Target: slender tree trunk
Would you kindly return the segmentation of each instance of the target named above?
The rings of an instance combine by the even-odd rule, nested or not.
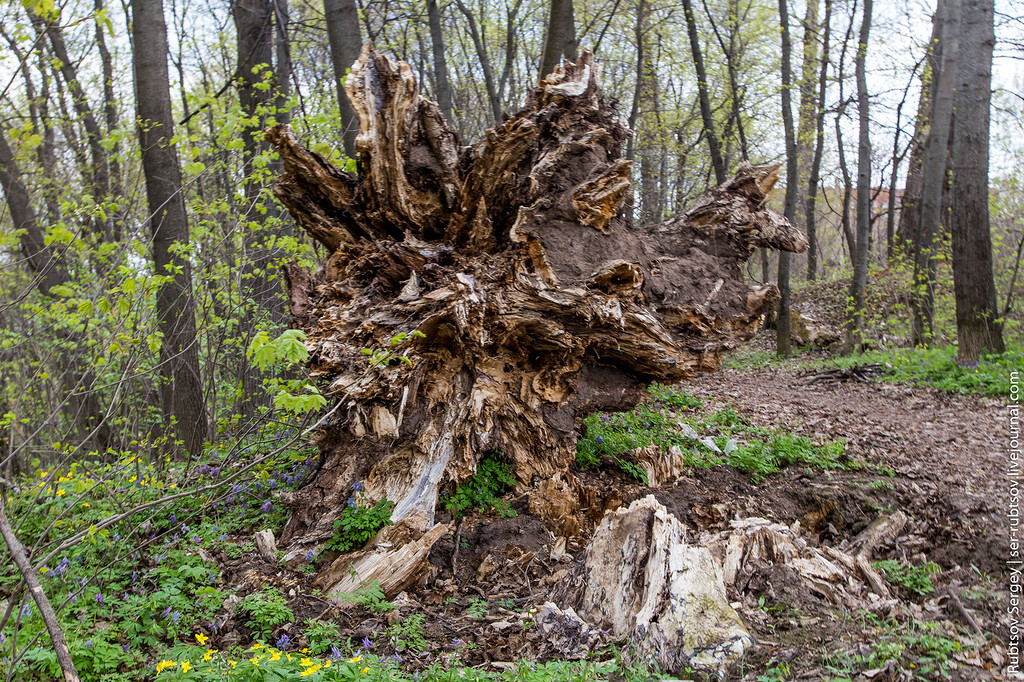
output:
[[[826,97],[827,93],[832,0],[825,0],[825,16],[822,27],[822,54],[818,84],[818,96],[816,104],[815,125],[815,148],[809,175],[805,214],[807,222],[808,255],[807,272],[807,279],[811,281],[816,280],[818,253],[816,204],[820,178],[820,170],[824,147],[824,128]]]
[[[289,15],[288,0],[271,0],[274,9],[275,43],[275,53],[276,61],[275,68],[277,89],[275,104],[275,115],[277,122],[287,124],[291,119],[288,101],[291,90],[292,64],[289,28],[290,19]],[[274,170],[280,170],[280,161],[277,161]]]
[[[688,36],[696,73],[701,115],[705,134],[707,138],[713,167],[717,184],[723,184],[727,179],[727,171],[722,153],[720,140],[717,134],[710,102],[708,87],[708,80],[701,49],[695,15],[692,8],[692,0],[683,0],[683,5]]]
[[[914,290],[912,298],[912,343],[927,345],[933,340],[934,299],[937,274],[937,253],[943,209],[943,196],[946,183],[946,170],[958,65],[961,4],[961,0],[940,0],[935,13],[941,17],[943,53],[941,65],[936,74],[936,87],[930,119],[929,134],[925,144],[922,174],[920,223],[917,229],[918,238],[914,258]]]
[[[103,146],[104,136],[91,107],[86,94],[79,80],[78,73],[68,54],[60,25],[38,15],[33,15],[33,20],[49,39],[50,46],[57,61],[57,67],[70,93],[75,110],[85,127],[87,140],[90,151],[91,166],[90,170],[93,198],[98,203],[106,201],[110,195],[110,169],[107,149]],[[96,216],[93,220],[93,229],[101,240],[108,241],[113,237],[110,221]]]
[[[919,241],[918,234],[921,218],[920,214],[921,210],[922,174],[924,161],[924,151],[929,129],[932,105],[934,100],[936,85],[936,77],[939,71],[942,54],[942,35],[943,23],[940,10],[942,0],[937,0],[937,8],[932,18],[932,32],[921,76],[921,87],[917,111],[914,136],[911,142],[904,192],[901,200],[900,219],[897,240],[905,255],[912,260],[916,258]]]
[[[798,150],[792,110],[791,42],[789,24],[788,0],[779,0],[778,5],[781,33],[781,73],[782,83],[781,96],[786,152],[786,187],[784,207],[784,217],[792,223],[795,218],[798,190]],[[778,283],[780,294],[779,312],[776,323],[777,355],[784,357],[791,354],[790,323],[791,306],[790,271],[791,260],[789,252],[779,252]]]
[[[46,244],[44,232],[39,224],[35,210],[32,205],[29,192],[22,178],[15,154],[7,142],[7,138],[5,132],[0,132],[0,183],[5,195],[13,226],[20,233],[19,241],[22,253],[31,271],[35,274],[38,288],[47,295],[52,287],[65,284],[68,280],[67,270],[60,262],[57,252],[53,245]]]
[[[819,52],[819,0],[807,0],[803,21],[802,60],[798,88],[800,93],[796,138],[797,174],[797,194],[794,215],[792,219],[794,226],[806,233],[808,220],[806,213],[808,184],[815,150],[815,141]]]
[[[1005,350],[998,315],[993,269],[989,219],[989,142],[992,58],[994,43],[994,8],[992,0],[963,0],[961,62],[955,105],[957,120],[953,146],[953,182],[951,223],[959,363],[976,364],[983,353],[1001,353]]]
[[[650,10],[644,1],[642,14],[638,14],[638,20],[643,19],[642,35],[645,45],[640,53],[643,57],[639,64],[638,81],[638,98],[639,102],[638,119],[636,123],[640,178],[640,225],[653,224],[661,219],[661,208],[659,204],[658,177],[660,166],[660,161],[664,156],[660,115],[659,85],[653,48],[657,41],[650,23]]]
[[[362,37],[360,29],[358,9],[355,0],[324,0],[324,8],[332,62],[336,83],[344,148],[348,158],[358,158],[355,143],[359,130],[359,123],[345,91],[345,80],[350,69],[359,57],[362,47]]]
[[[856,250],[854,256],[854,270],[850,293],[853,307],[848,321],[846,346],[848,351],[859,350],[861,345],[865,294],[867,285],[868,255],[870,226],[871,158],[869,123],[869,94],[867,89],[866,64],[873,0],[864,0],[855,65],[859,126],[856,219]]]
[[[440,11],[437,4],[437,0],[427,0],[428,21],[430,30],[438,104],[445,117],[449,122],[454,123],[452,100],[452,95],[445,52],[444,34],[442,28]]]
[[[103,0],[95,0],[94,5],[96,13],[95,22],[97,46],[100,54],[103,81],[104,103],[104,117],[107,133],[110,138],[108,155],[109,177],[109,193],[111,201],[118,202],[112,220],[112,237],[115,242],[120,242],[123,235],[123,220],[124,208],[122,204],[124,193],[122,186],[122,173],[120,159],[120,144],[115,133],[119,127],[118,106],[118,98],[114,89],[114,67],[112,57],[107,45],[100,15],[104,10]]]
[[[550,0],[549,9],[549,17],[545,37],[539,77],[543,79],[553,71],[563,56],[572,60],[576,59],[576,42],[573,0]]]
[[[3,496],[0,494],[0,533],[17,568],[40,612],[45,627],[51,639],[56,657],[65,682],[79,682],[79,677],[68,646],[56,615],[29,559],[28,553],[16,534],[7,517],[4,506]]]
[[[177,435],[191,455],[201,452],[208,430],[199,362],[195,322],[195,306],[192,294],[191,268],[187,254],[180,251],[180,246],[189,244],[189,235],[179,161],[172,140],[174,133],[167,62],[167,39],[162,0],[131,0],[138,130],[150,217],[155,271],[169,277],[157,293],[157,311],[163,336],[160,355],[163,378],[162,405],[165,419],[175,418]]]
[[[475,16],[462,0],[455,0],[458,7],[466,18],[469,25],[471,38],[483,72],[488,101],[490,105],[492,116],[495,122],[500,124],[503,117],[503,108],[491,62],[484,39],[479,29]]]

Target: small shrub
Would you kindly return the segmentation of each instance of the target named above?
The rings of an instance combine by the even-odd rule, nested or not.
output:
[[[358,548],[374,537],[385,526],[391,524],[391,513],[395,504],[387,499],[380,499],[371,505],[369,501],[362,493],[357,482],[353,497],[349,498],[347,506],[342,512],[341,517],[334,521],[334,535],[325,545],[326,550],[345,552]]]
[[[875,568],[881,570],[889,583],[910,593],[923,597],[934,592],[934,587],[930,577],[941,570],[936,564],[929,562],[922,567],[918,567],[895,560],[890,559],[874,562]]]
[[[378,614],[390,613],[396,607],[386,597],[378,580],[361,582],[359,589],[349,593],[335,595],[335,598],[341,601],[355,604]]]
[[[291,609],[287,607],[284,596],[278,591],[272,588],[267,588],[259,592],[251,593],[243,599],[239,607],[242,612],[248,614],[249,619],[246,623],[252,634],[253,639],[265,641],[270,639],[273,631],[278,627],[294,620],[294,615]]]
[[[495,511],[501,516],[508,517],[516,516],[514,512],[506,501],[500,498],[509,489],[515,486],[517,482],[510,466],[491,457],[486,457],[477,465],[477,472],[458,488],[446,503],[446,509],[454,515],[458,515],[469,509],[474,509],[480,512]]]

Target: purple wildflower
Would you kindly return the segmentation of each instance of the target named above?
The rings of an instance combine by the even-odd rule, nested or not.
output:
[[[373,641],[368,636],[364,636],[362,641],[362,645],[363,649],[369,650],[373,650],[374,645]]]
[[[312,549],[309,549],[305,555],[305,559],[306,561],[310,561],[314,558],[314,554]]]
[[[331,653],[331,658],[336,659],[343,658],[343,654],[339,648],[335,645],[332,645],[330,653]]]
[[[361,482],[357,480],[353,485],[353,490],[357,492],[361,491],[362,487]]]
[[[272,508],[272,502],[268,499],[259,509],[264,513],[269,513]]]
[[[275,645],[279,649],[284,649],[290,645],[291,641],[287,634],[284,634],[280,636]]]
[[[95,596],[96,602],[101,605],[105,605],[105,600],[102,594],[103,593],[97,592]]]

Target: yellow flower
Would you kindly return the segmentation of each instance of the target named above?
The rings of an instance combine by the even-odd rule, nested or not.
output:
[[[299,675],[301,676],[310,676],[317,673],[321,667],[320,665],[315,665],[308,668]]]
[[[233,670],[236,666],[236,661],[232,659],[229,659],[228,663]]]
[[[175,666],[175,662],[170,660],[161,660],[156,666],[156,671],[158,674],[162,672],[166,668]]]
[[[87,508],[91,506],[90,505],[88,502],[83,502],[82,505],[83,506]]]
[[[58,488],[56,495],[58,496],[62,496],[66,494],[66,493],[65,489],[61,488],[59,490]]]
[[[350,663],[358,663],[362,660],[362,656],[357,656],[347,661]]]
[[[308,648],[304,648],[299,651],[302,653],[306,653],[306,654],[310,653],[310,650]]]
[[[206,653],[204,655],[202,659],[203,661],[207,661],[211,660],[214,650],[210,649],[208,649]]]
[[[255,667],[259,667],[260,658],[259,656],[255,656],[249,659],[250,663]]]
[[[313,661],[308,658],[303,657],[300,661],[300,663],[303,667],[307,667],[315,665]]]
[[[327,658],[329,659],[326,659],[324,664],[323,667],[325,668],[329,668],[331,665],[331,659]]]
[[[361,675],[365,674],[369,672],[369,667],[364,667],[360,672]]]
[[[251,649],[256,650],[258,650],[264,647],[264,646],[261,642],[257,642],[252,645]]]
[[[201,645],[205,646],[207,644],[208,638],[206,635],[199,633],[195,635],[196,641]]]
[[[276,661],[281,659],[281,652],[276,650],[274,650],[271,654],[269,661]]]
[[[192,667],[190,662],[188,661],[183,661],[181,664],[183,673],[188,673],[191,668]]]

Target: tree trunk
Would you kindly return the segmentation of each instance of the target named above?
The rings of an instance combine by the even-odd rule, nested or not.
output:
[[[818,256],[816,203],[819,185],[821,164],[824,148],[824,129],[825,109],[828,81],[829,56],[832,0],[825,0],[825,16],[821,32],[823,44],[818,85],[818,96],[816,104],[815,141],[814,154],[808,178],[808,185],[805,214],[806,218],[806,233],[809,246],[808,251],[807,280],[814,281],[817,276],[817,260]]]
[[[573,0],[550,0],[549,17],[544,43],[539,78],[543,79],[552,72],[560,62],[563,56],[571,60],[577,59]]]
[[[353,179],[304,149],[287,127],[267,131],[286,164],[274,192],[303,228],[332,252],[318,278],[293,277],[291,300],[311,352],[310,371],[339,406],[337,418],[320,435],[323,465],[307,485],[281,498],[293,510],[283,541],[304,544],[326,539],[358,480],[371,498],[395,501],[393,520],[420,533],[432,527],[440,488],[450,491],[471,476],[482,454],[501,451],[523,487],[555,478],[571,482],[577,431],[589,413],[634,407],[648,381],[671,381],[717,367],[722,353],[753,335],[779,296],[773,286],[747,288],[740,273],[743,263],[760,245],[801,251],[807,245],[782,217],[765,207],[766,195],[777,179],[777,166],[743,166],[733,179],[709,192],[687,213],[646,229],[632,228],[620,209],[631,192],[628,162],[620,157],[627,134],[616,112],[599,93],[600,67],[589,52],[530,92],[524,108],[469,149],[461,149],[436,105],[419,97],[410,69],[366,47],[347,86],[368,142],[363,175]],[[379,359],[368,367],[364,348]]]
[[[324,8],[332,62],[336,83],[340,113],[340,122],[346,156],[353,159],[357,158],[356,140],[359,130],[359,122],[345,93],[345,81],[349,71],[359,56],[362,43],[358,12],[355,0],[324,0]]]
[[[19,232],[19,244],[26,262],[36,278],[36,284],[42,293],[49,294],[51,287],[65,284],[69,280],[68,272],[60,261],[58,252],[54,246],[46,244],[44,232],[38,221],[36,212],[32,204],[28,189],[24,183],[14,152],[7,143],[6,133],[0,131],[0,185],[4,192],[14,229]]]
[[[695,14],[692,9],[692,0],[683,0],[683,5],[688,36],[697,77],[697,83],[701,115],[705,134],[707,138],[717,185],[727,181],[727,171],[722,154],[720,141],[716,129],[708,91],[708,81],[699,40]]]
[[[989,220],[989,139],[992,57],[994,42],[994,9],[992,0],[963,0],[962,35],[960,46],[961,62],[955,105],[957,120],[953,146],[953,182],[951,224],[959,363],[976,365],[982,353],[1001,353],[1005,350],[998,315],[994,281]]]
[[[427,10],[431,39],[436,87],[437,102],[442,112],[449,123],[454,124],[454,120],[452,104],[452,96],[445,53],[444,37],[441,22],[440,10],[437,5],[437,0],[427,0]]]
[[[270,107],[277,99],[276,88],[272,87],[278,78],[274,68],[275,28],[273,0],[236,0],[232,6],[232,15],[237,31],[237,78],[239,102],[246,123],[242,130],[243,143],[242,166],[244,181],[244,218],[241,222],[243,253],[241,261],[243,298],[240,324],[239,381],[243,391],[236,410],[247,418],[262,401],[261,386],[263,375],[247,360],[245,351],[261,322],[281,323],[284,317],[283,302],[279,294],[280,282],[276,272],[270,272],[275,255],[266,247],[267,233],[266,218],[268,214],[260,204],[265,181],[259,177],[261,171],[252,163],[268,146],[262,134]]]
[[[191,271],[188,255],[174,247],[189,244],[189,235],[179,161],[172,140],[174,133],[167,62],[167,39],[162,0],[132,0],[133,46],[138,129],[150,216],[155,272],[170,276],[158,291],[156,307],[163,337],[159,358],[163,376],[162,407],[166,421],[176,420],[175,431],[189,453],[195,455],[202,451],[208,428],[199,364],[195,322],[195,306],[192,294]]]
[[[786,188],[784,204],[784,217],[791,223],[795,220],[799,181],[798,174],[798,143],[794,127],[792,108],[791,40],[789,26],[788,0],[778,0],[779,15],[781,30],[781,75],[782,81],[781,98],[786,154]],[[778,286],[780,293],[780,301],[776,323],[776,349],[779,356],[786,357],[791,353],[790,320],[790,271],[791,261],[789,252],[779,251]]]
[[[935,13],[941,17],[943,54],[941,65],[936,74],[936,83],[928,136],[924,149],[922,173],[920,223],[917,229],[918,238],[914,256],[914,292],[912,298],[912,321],[911,340],[914,345],[928,345],[933,339],[934,298],[937,274],[937,258],[946,174],[948,150],[953,113],[953,103],[958,69],[961,0],[940,0]]]
[[[920,221],[923,159],[936,85],[936,76],[940,69],[939,64],[942,54],[942,34],[943,24],[940,9],[943,0],[937,0],[937,8],[932,18],[932,32],[921,76],[921,87],[915,124],[915,129],[910,151],[904,193],[901,200],[900,221],[897,241],[905,254],[913,260],[918,247],[918,232]]]
[[[807,233],[808,218],[806,212],[809,181],[815,151],[818,71],[820,59],[819,54],[819,0],[808,0],[803,20],[802,57],[800,76],[798,81],[799,99],[796,139],[797,171],[797,192],[793,222],[797,228]],[[809,259],[814,251],[809,250]]]
[[[866,56],[868,45],[873,0],[864,0],[855,65],[859,125],[858,148],[858,164],[856,210],[856,252],[852,253],[854,270],[850,291],[852,310],[848,320],[846,346],[848,351],[859,350],[863,323],[864,302],[867,283],[868,255],[870,226],[871,162],[871,153],[869,127],[869,98],[866,75]]]

